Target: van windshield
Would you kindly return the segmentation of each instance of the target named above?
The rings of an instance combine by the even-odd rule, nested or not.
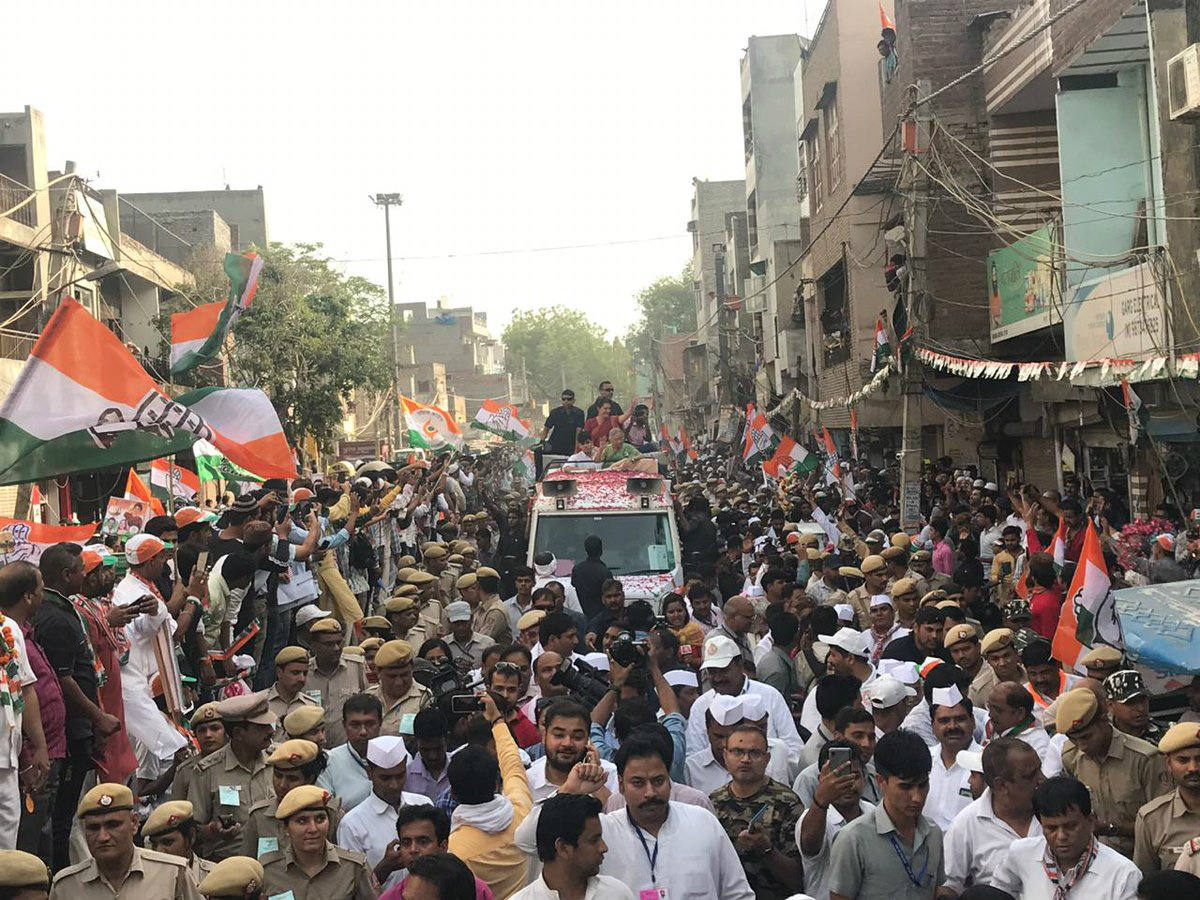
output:
[[[534,553],[548,549],[558,560],[579,562],[585,559],[584,540],[591,535],[599,536],[603,543],[603,559],[614,575],[647,575],[671,572],[675,566],[674,539],[668,515],[664,513],[590,514],[541,516],[538,521]]]

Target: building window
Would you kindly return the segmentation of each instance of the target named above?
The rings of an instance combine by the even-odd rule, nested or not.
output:
[[[798,143],[798,165],[796,181],[796,191],[797,201],[801,203],[808,197],[808,161],[807,142],[802,139]]]
[[[829,169],[829,187],[831,192],[838,188],[843,170],[843,155],[841,151],[840,136],[840,128],[836,93],[830,98],[828,106],[824,110],[825,125],[826,153]]]
[[[849,360],[853,338],[847,302],[847,289],[844,263],[840,262],[825,273],[819,280],[820,301],[821,309],[820,313],[824,366],[829,367]]]
[[[808,140],[808,168],[809,174],[808,185],[810,202],[814,210],[820,208],[823,194],[823,177],[820,141],[820,134],[815,134]]]

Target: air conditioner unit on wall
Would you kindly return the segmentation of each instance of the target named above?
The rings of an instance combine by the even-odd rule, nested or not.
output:
[[[1190,120],[1200,118],[1200,44],[1192,44],[1168,61],[1168,93],[1171,120]]]

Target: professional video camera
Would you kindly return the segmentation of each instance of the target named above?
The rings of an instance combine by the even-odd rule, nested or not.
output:
[[[641,667],[646,665],[648,647],[647,642],[636,640],[633,634],[627,631],[623,631],[612,640],[609,651],[614,661],[622,666],[633,667]]]
[[[429,689],[433,695],[434,705],[448,713],[467,713],[483,709],[475,695],[476,689],[482,685],[482,681],[471,682],[465,673],[459,671],[451,660],[442,660],[434,662],[423,659],[417,659],[414,664],[414,680]]]
[[[610,683],[604,672],[581,660],[566,659],[551,679],[551,683],[565,687],[573,697],[589,709],[598,704],[608,691]]]

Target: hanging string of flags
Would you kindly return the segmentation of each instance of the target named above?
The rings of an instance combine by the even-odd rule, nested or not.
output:
[[[863,402],[883,390],[889,377],[897,371],[894,360],[888,359],[875,372],[871,380],[858,390],[846,396],[824,400],[813,400],[798,389],[794,389],[775,407],[766,412],[768,418],[778,415],[787,415],[797,402],[803,402],[812,409],[817,410],[851,407]]]
[[[962,358],[925,348],[918,348],[914,351],[921,361],[932,368],[962,377],[1006,380],[1016,374],[1018,382],[1034,381],[1043,378],[1088,386],[1118,385],[1122,380],[1140,381],[1157,379],[1172,371],[1178,377],[1194,380],[1200,379],[1200,353],[1192,353],[1175,356],[1152,356],[1144,360],[1112,358],[1062,362],[1055,361],[1019,362]]]

